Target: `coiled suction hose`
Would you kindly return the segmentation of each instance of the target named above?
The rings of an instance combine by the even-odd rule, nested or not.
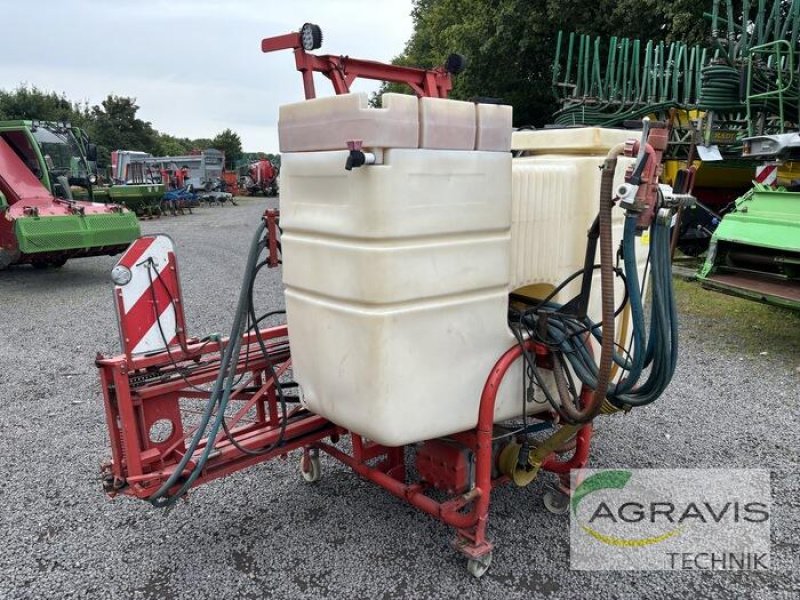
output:
[[[599,238],[601,285],[602,323],[601,350],[596,386],[589,402],[583,407],[578,407],[567,389],[565,372],[558,361],[553,365],[562,411],[572,423],[588,423],[599,413],[603,405],[610,380],[614,353],[615,329],[614,279],[613,264],[612,215],[614,192],[614,178],[618,157],[623,154],[625,144],[618,144],[609,151],[602,170],[599,203]]]
[[[698,101],[698,107],[702,109],[720,111],[740,109],[743,105],[740,95],[740,73],[736,67],[720,64],[712,64],[703,68],[701,72],[701,83]]]

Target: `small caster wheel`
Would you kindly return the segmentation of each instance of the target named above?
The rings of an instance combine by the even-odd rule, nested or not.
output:
[[[543,497],[543,503],[546,509],[551,513],[560,515],[568,512],[570,497],[562,492],[555,490],[547,490]]]
[[[469,559],[467,563],[467,570],[474,578],[481,578],[488,570],[492,562],[492,551],[478,558]]]
[[[307,464],[309,471],[304,470],[304,457],[301,457],[300,466],[301,474],[304,480],[308,483],[315,483],[319,481],[322,475],[321,470],[321,465],[319,456],[310,454],[307,458],[308,462]]]

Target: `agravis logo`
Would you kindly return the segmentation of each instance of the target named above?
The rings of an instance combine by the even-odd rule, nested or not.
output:
[[[573,493],[571,504],[573,515],[577,518],[577,509],[583,499],[594,492],[606,489],[623,489],[633,475],[630,471],[620,470],[610,470],[598,473],[589,477],[583,481]],[[621,547],[637,547],[655,544],[680,534],[681,530],[680,526],[656,536],[627,539],[601,533],[592,527],[581,523],[580,527],[587,533],[599,541],[606,544]],[[601,502],[590,518],[589,524],[601,517],[614,519],[614,514],[605,502]]]
[[[771,494],[769,472],[756,470],[720,470],[617,469],[573,472],[573,492],[571,500],[571,565],[581,569],[755,569],[768,568]]]

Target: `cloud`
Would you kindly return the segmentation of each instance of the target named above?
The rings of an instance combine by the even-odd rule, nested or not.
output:
[[[66,94],[70,99],[97,104],[109,93],[135,97],[141,109],[138,116],[153,123],[158,130],[182,137],[211,137],[228,126],[240,133],[246,150],[276,151],[278,106],[303,99],[301,80],[290,51],[264,55],[260,50],[261,38],[297,30],[307,20],[321,25],[325,40],[320,52],[387,61],[401,52],[412,31],[411,0],[304,0],[300,2],[244,0],[122,0],[28,1],[0,0],[5,23],[15,23],[3,31],[0,58],[0,87],[8,89],[24,83]],[[320,95],[333,93],[325,78],[316,85]],[[373,91],[378,84],[360,82],[353,91]]]

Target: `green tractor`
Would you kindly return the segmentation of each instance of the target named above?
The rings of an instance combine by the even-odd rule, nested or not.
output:
[[[32,121],[0,121],[0,270],[12,264],[31,264],[37,267],[59,267],[72,258],[118,254],[141,234],[136,215],[121,206],[104,202],[107,198],[99,194],[93,164],[96,159],[96,150],[82,131],[67,124]]]
[[[107,195],[101,193],[95,198],[97,147],[92,144],[84,131],[67,123],[30,120],[16,120],[12,121],[0,121],[0,137],[10,144],[54,197],[72,200],[102,201],[107,199]]]
[[[133,183],[114,185],[101,184],[98,180],[97,157],[97,148],[84,130],[65,122],[21,121],[0,121],[0,136],[27,138],[32,147],[36,146],[44,168],[40,169],[31,163],[32,170],[54,196],[66,199],[118,204],[127,208],[139,216],[152,216],[160,214],[160,204],[167,187],[159,183],[148,183],[143,180]]]

